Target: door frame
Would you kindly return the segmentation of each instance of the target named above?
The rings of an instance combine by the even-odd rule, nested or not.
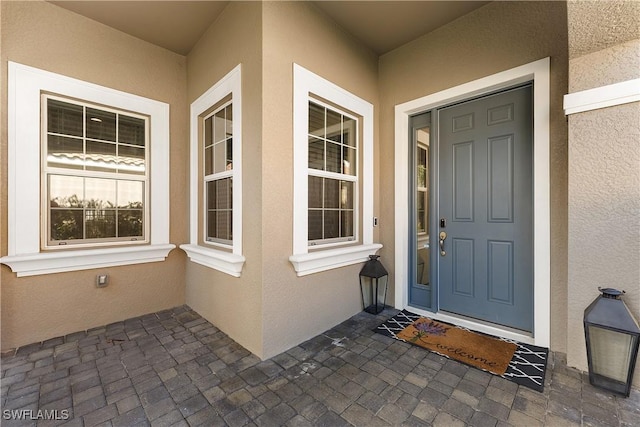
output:
[[[550,346],[550,180],[549,147],[550,63],[549,57],[536,61],[400,104],[395,107],[395,309],[409,308],[408,301],[409,256],[408,252],[409,238],[409,216],[406,209],[409,192],[409,116],[421,113],[446,105],[486,94],[527,82],[533,81],[533,154],[534,246],[534,325],[532,335],[485,322],[438,312],[432,312],[411,308],[414,312],[483,332],[546,347]]]

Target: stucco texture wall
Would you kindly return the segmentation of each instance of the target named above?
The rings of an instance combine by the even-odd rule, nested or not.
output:
[[[551,348],[558,351],[566,351],[566,315],[567,295],[566,288],[567,208],[567,129],[562,107],[562,98],[567,89],[567,12],[565,2],[493,2],[457,20],[380,57],[380,94],[381,98],[380,119],[380,169],[383,173],[380,182],[380,199],[393,201],[394,189],[392,174],[394,166],[394,106],[427,95],[550,56],[551,72],[550,119],[551,253]],[[383,257],[390,258],[394,253],[394,207],[391,202],[381,205],[381,241],[386,245],[382,250]]]
[[[293,63],[298,64],[373,104],[378,104],[377,73],[377,57],[345,32],[312,5],[306,2],[265,2],[263,6],[263,126],[262,153],[263,177],[262,183],[263,311],[263,357],[270,357],[324,331],[361,310],[358,273],[362,266],[358,264],[298,278],[288,258],[292,253],[293,231]],[[374,216],[378,211],[378,198],[375,194]],[[377,151],[378,138],[374,142]],[[373,241],[379,241],[376,233]]]
[[[1,82],[7,82],[7,61],[12,61],[168,103],[170,107],[171,153],[171,219],[170,242],[178,245],[187,239],[186,205],[188,195],[181,189],[186,187],[187,143],[186,58],[142,41],[43,1],[2,1],[1,6]],[[164,262],[149,264],[18,278],[3,264],[0,271],[2,302],[2,349],[8,349],[184,304],[184,254],[174,249]],[[2,159],[1,236],[7,236],[7,93],[2,90],[1,155]],[[96,289],[95,278],[97,273],[110,275],[109,287]],[[1,254],[7,255],[7,240],[1,238]]]
[[[598,287],[611,287],[626,291],[623,299],[635,317],[640,318],[640,104],[636,102],[569,115],[569,246],[568,297],[568,330],[577,332],[568,335],[567,364],[586,370],[587,366],[583,327],[583,312],[590,302],[598,296]],[[637,20],[640,15],[640,3],[624,1],[596,2],[572,1],[568,3],[569,20],[570,93],[640,78],[640,27]],[[636,368],[633,385],[640,386],[640,370]],[[594,42],[593,34],[600,34],[599,42]]]
[[[257,356],[263,354],[262,333],[262,251],[262,186],[261,181],[262,125],[262,7],[260,2],[231,2],[205,33],[187,57],[188,99],[191,103],[238,65],[242,64],[242,128],[243,196],[243,254],[246,259],[241,277],[236,278],[221,272],[187,261],[186,272],[186,301],[188,305]]]

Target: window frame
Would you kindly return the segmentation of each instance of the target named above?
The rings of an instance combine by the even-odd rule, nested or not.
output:
[[[217,270],[235,277],[241,276],[245,258],[242,254],[242,111],[241,84],[241,64],[239,64],[192,103],[190,111],[190,243],[179,246],[185,251],[192,262]],[[232,222],[233,230],[231,244],[216,242],[208,242],[205,235],[206,205],[204,166],[204,154],[201,149],[201,138],[204,138],[203,127],[204,118],[211,114],[213,108],[227,103],[225,99],[230,97],[232,108],[232,133],[233,169],[220,174],[232,178],[233,185],[232,200]],[[198,191],[201,181],[203,185],[202,191]],[[203,244],[199,243],[201,236]],[[202,202],[202,211],[199,209]]]
[[[175,246],[169,243],[169,143],[170,139],[169,124],[170,117],[168,104],[40,69],[8,61],[8,255],[0,258],[0,262],[9,266],[18,277],[162,261]],[[150,173],[149,240],[147,244],[107,247],[75,248],[63,251],[46,251],[41,248],[42,229],[41,216],[42,201],[41,196],[41,93],[50,93],[150,116]]]
[[[352,220],[353,236],[345,237],[327,238],[312,240],[308,240],[308,245],[309,249],[314,250],[336,246],[349,245],[359,242],[360,233],[359,232],[359,202],[360,193],[359,186],[361,181],[359,177],[361,167],[359,155],[360,151],[360,133],[359,129],[360,119],[344,110],[310,96],[308,104],[313,103],[333,112],[355,121],[355,152],[356,164],[355,166],[356,174],[348,174],[341,172],[334,172],[324,169],[319,169],[307,167],[307,180],[311,177],[341,181],[351,182],[353,185],[353,196]],[[327,137],[319,138],[325,143],[329,142]],[[324,206],[318,209],[324,212],[327,210]],[[326,144],[324,151],[326,163]],[[307,139],[312,136],[307,132]],[[328,130],[325,123],[325,130]],[[309,211],[315,208],[308,208]],[[345,144],[340,143],[341,147]],[[339,207],[337,210],[342,211]]]
[[[77,248],[88,248],[119,245],[137,245],[149,243],[149,220],[150,216],[149,193],[150,184],[149,173],[150,167],[149,156],[150,152],[149,117],[132,112],[96,104],[82,100],[68,98],[57,94],[43,93],[41,97],[41,103],[42,138],[41,142],[42,162],[41,184],[42,192],[42,250],[71,250]],[[129,174],[113,172],[92,171],[52,166],[48,164],[48,107],[48,100],[58,101],[86,108],[96,109],[128,117],[144,120],[145,126],[145,162],[145,174]],[[88,238],[67,240],[57,244],[51,237],[51,212],[49,198],[46,193],[49,188],[48,179],[51,175],[114,180],[138,181],[143,183],[143,231],[141,239],[135,238],[119,237],[92,239]],[[83,136],[73,138],[82,140],[84,145],[88,141],[100,141],[86,137],[86,118],[83,116]],[[119,141],[113,141],[117,145],[122,143]]]
[[[210,238],[209,235],[208,223],[209,197],[207,185],[211,182],[227,179],[231,179],[231,188],[233,188],[233,167],[236,159],[232,160],[232,169],[226,169],[221,172],[213,172],[207,175],[205,166],[206,162],[206,142],[203,141],[200,152],[202,159],[201,161],[203,173],[201,179],[203,184],[202,193],[203,208],[202,231],[202,241],[207,245],[229,249],[233,247],[233,239]],[[229,106],[233,109],[233,101],[229,100],[217,106],[209,113],[202,116],[202,138],[205,139],[206,125],[206,121],[210,118],[214,117],[217,113],[225,109]],[[225,139],[216,143],[214,139],[211,145],[215,154],[215,145],[228,142]],[[231,226],[231,233],[233,237],[233,220]],[[232,146],[233,144],[233,129],[232,131]],[[231,210],[233,213],[233,199]],[[233,158],[233,146],[232,148],[232,158]],[[227,154],[225,150],[225,158]]]
[[[293,63],[294,86],[293,113],[293,170],[294,174],[293,227],[293,253],[289,258],[298,277],[363,262],[383,246],[378,243],[373,243],[373,229],[374,225],[373,210],[373,105],[299,65]],[[343,111],[348,111],[360,116],[362,133],[359,144],[359,165],[358,176],[361,192],[358,199],[354,199],[354,208],[357,212],[358,228],[363,232],[358,240],[333,244],[308,246],[308,141],[309,101],[317,102],[319,98],[325,100]]]

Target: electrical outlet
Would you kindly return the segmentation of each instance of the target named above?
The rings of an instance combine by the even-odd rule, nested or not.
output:
[[[108,284],[108,275],[97,275],[96,278],[96,286],[99,288],[106,287]]]

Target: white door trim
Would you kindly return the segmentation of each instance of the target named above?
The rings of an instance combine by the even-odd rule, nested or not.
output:
[[[454,322],[480,331],[502,336],[545,347],[550,346],[550,192],[549,137],[550,71],[550,61],[548,57],[540,60],[397,105],[395,109],[395,308],[400,309],[408,308],[408,273],[409,261],[408,257],[409,227],[406,209],[409,192],[408,186],[409,146],[409,116],[451,103],[467,99],[529,81],[533,81],[534,149],[534,294],[534,330],[532,335],[519,334],[479,322],[458,320]],[[431,315],[443,319],[442,314],[422,312]]]

